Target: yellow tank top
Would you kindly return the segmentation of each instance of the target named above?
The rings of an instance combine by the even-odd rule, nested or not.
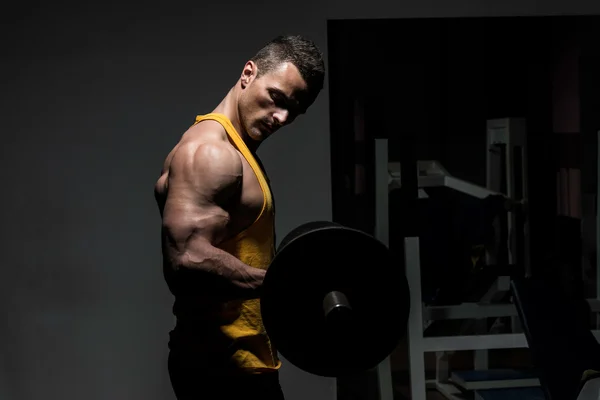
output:
[[[264,200],[262,209],[254,223],[236,236],[221,244],[220,248],[230,253],[251,267],[267,269],[275,255],[274,204],[268,180],[259,163],[240,136],[231,122],[226,116],[216,113],[212,113],[204,115],[197,115],[194,125],[205,120],[213,120],[219,122],[225,129],[232,145],[243,155],[255,174],[264,194]],[[254,299],[242,301],[234,301],[224,304],[220,312],[228,315],[227,322],[218,327],[227,340],[229,344],[227,353],[236,367],[247,372],[262,372],[279,369],[281,364],[263,326],[260,311],[260,299]]]

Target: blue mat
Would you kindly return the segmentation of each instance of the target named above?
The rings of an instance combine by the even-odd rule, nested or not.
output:
[[[475,400],[546,400],[543,390],[540,388],[513,388],[509,389],[497,389],[479,390],[475,391]]]

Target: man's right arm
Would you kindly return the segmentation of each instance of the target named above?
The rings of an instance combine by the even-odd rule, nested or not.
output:
[[[248,266],[234,256],[218,248],[219,244],[230,235],[230,216],[225,205],[239,200],[242,186],[242,162],[237,152],[226,143],[217,142],[201,144],[192,154],[188,149],[180,149],[172,159],[169,174],[168,195],[163,214],[163,227],[168,237],[173,265],[182,280],[189,280],[201,293],[223,299],[246,299],[259,297],[259,291],[265,274],[264,270]]]

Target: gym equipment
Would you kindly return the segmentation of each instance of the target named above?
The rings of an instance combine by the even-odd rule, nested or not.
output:
[[[461,388],[466,391],[491,390],[498,390],[531,387],[539,387],[540,383],[536,371],[532,370],[500,369],[494,370],[481,370],[453,371],[451,375],[452,382]]]
[[[408,157],[401,157],[401,163],[390,162],[387,139],[375,139],[376,213],[378,239],[384,241],[388,240],[390,229],[390,216],[393,212],[388,193],[395,188],[400,188],[416,198],[423,199],[435,194],[434,189],[452,190],[482,201],[505,199],[506,214],[497,225],[499,242],[485,253],[487,265],[502,264],[521,266],[526,275],[530,273],[528,223],[526,218],[528,190],[527,177],[527,143],[526,120],[519,118],[502,118],[487,120],[485,146],[482,150],[486,152],[486,183],[483,187],[451,175],[438,160],[415,160]],[[480,300],[456,305],[430,306],[423,303],[421,269],[422,244],[417,230],[413,229],[404,236],[406,275],[411,291],[411,307],[408,330],[411,390],[411,399],[416,400],[425,400],[427,387],[432,387],[451,400],[461,393],[450,381],[449,359],[454,351],[474,350],[474,370],[488,370],[488,349],[528,347],[518,325],[518,317],[513,304],[498,301],[510,293],[510,275],[499,275]],[[434,320],[466,320],[463,330],[452,336],[425,336],[424,331]],[[385,362],[378,369],[380,400],[389,400],[393,399],[391,370]],[[512,333],[498,333],[486,327],[486,318],[512,317]],[[436,353],[436,375],[434,380],[426,380],[424,360],[425,353]],[[411,153],[410,143],[402,142],[402,153]],[[403,227],[408,221],[402,220]]]
[[[547,400],[581,400],[587,398],[598,399],[598,391],[591,397],[582,396],[582,379],[586,370],[600,371],[600,345],[591,329],[591,307],[584,297],[566,293],[560,282],[537,278],[512,280],[511,287],[514,296],[516,309],[520,317],[535,368],[539,371],[539,377]]]
[[[386,246],[369,234],[331,222],[316,221],[301,225],[289,233],[282,241],[264,279],[261,297],[261,312],[265,328],[274,346],[283,357],[302,370],[319,376],[336,377],[358,373],[372,368],[390,355],[406,332],[409,310],[409,289],[401,259],[396,260]]]
[[[474,392],[474,400],[496,400],[515,399],[538,400],[547,400],[542,390],[538,387],[525,387],[521,388],[495,389],[487,389]]]

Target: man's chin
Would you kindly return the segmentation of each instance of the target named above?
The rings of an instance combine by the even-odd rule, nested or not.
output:
[[[269,135],[263,132],[258,132],[252,131],[248,133],[248,137],[253,141],[258,143],[261,142]]]
[[[271,134],[271,132],[260,130],[257,129],[250,132],[250,135],[251,139],[257,142],[261,142],[268,138]]]

